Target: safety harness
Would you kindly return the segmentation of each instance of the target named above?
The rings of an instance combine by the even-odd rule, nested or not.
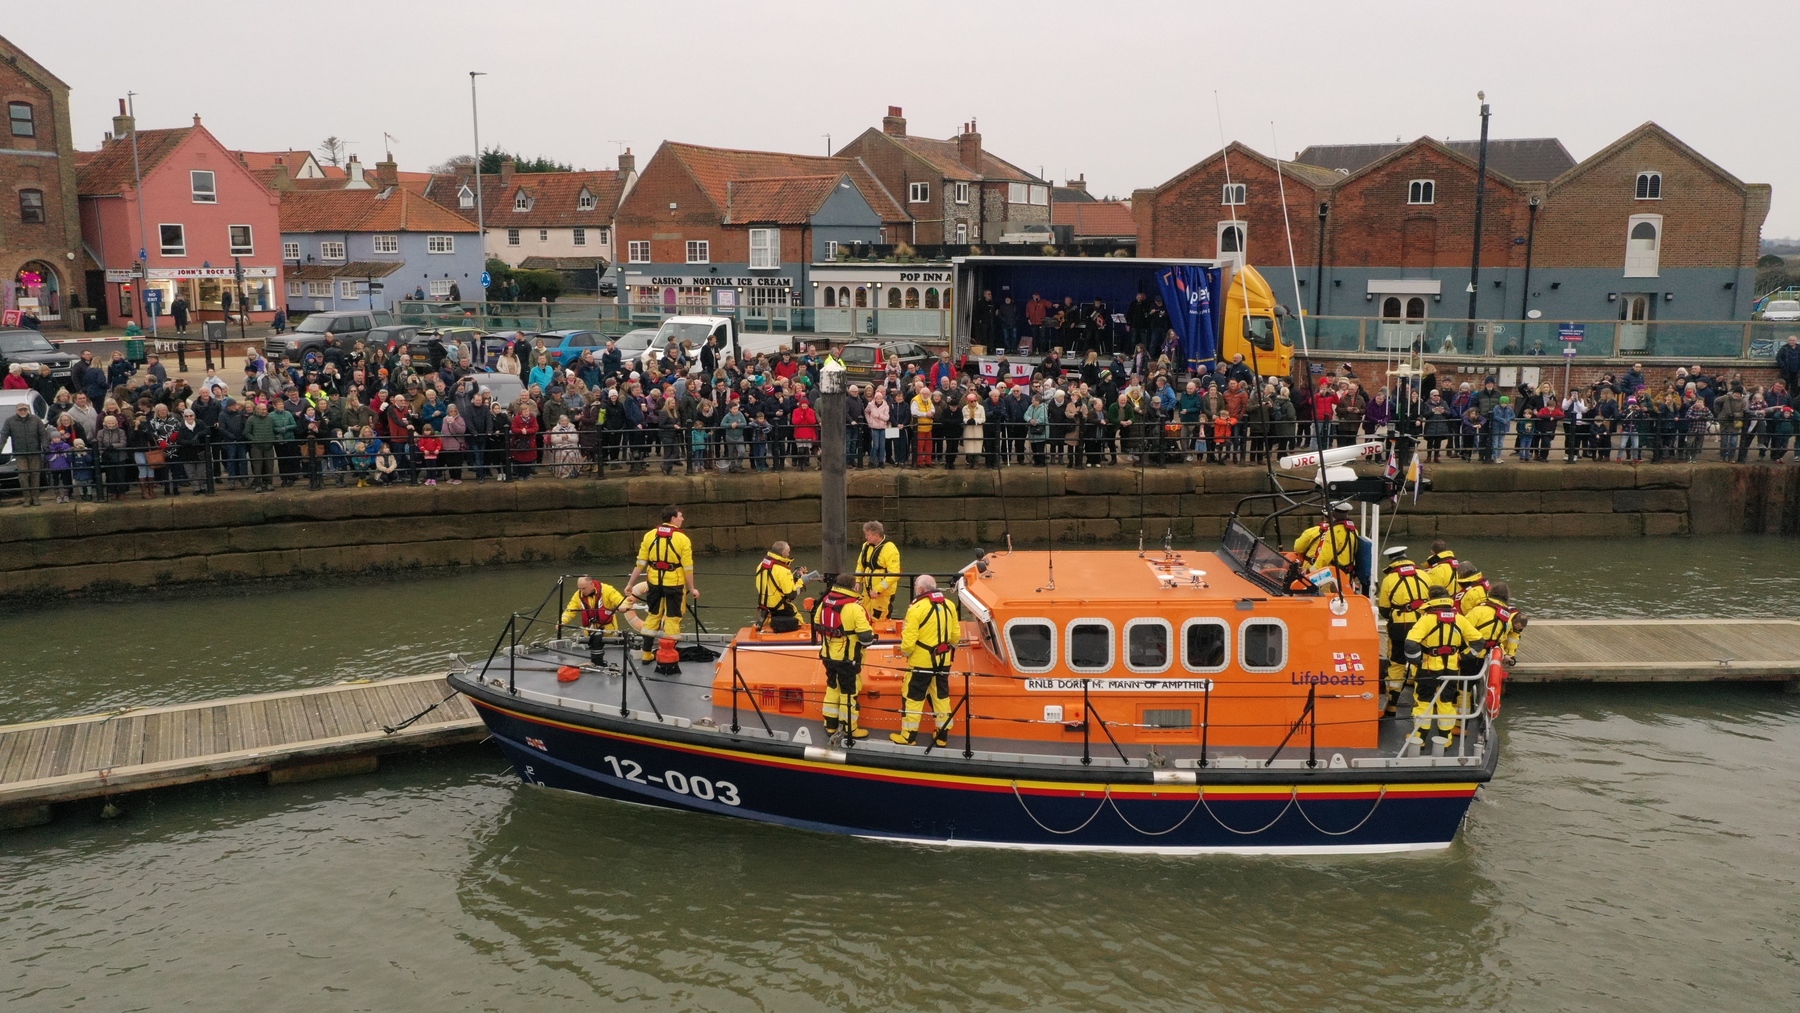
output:
[[[860,661],[863,647],[860,638],[850,636],[844,626],[842,611],[845,606],[857,602],[858,598],[852,593],[833,588],[821,599],[817,630],[824,641],[820,654],[828,660]],[[828,657],[828,652],[841,647],[844,658],[838,659]]]
[[[1417,615],[1428,599],[1429,589],[1414,563],[1406,562],[1394,567],[1389,571],[1398,578],[1393,588],[1394,598],[1388,607],[1391,621],[1416,621]],[[1402,600],[1401,595],[1409,596]]]
[[[613,621],[616,611],[605,606],[603,593],[596,592],[592,603],[585,596],[581,599],[579,616],[582,627],[588,629],[604,628]]]
[[[1455,641],[1460,640],[1456,625],[1458,613],[1454,607],[1448,608],[1441,607],[1426,613],[1438,623],[1437,630],[1444,642],[1435,646],[1425,646],[1421,641],[1421,647],[1426,655],[1436,657],[1447,657],[1457,654],[1464,648]]]
[[[754,581],[758,592],[758,613],[766,617],[777,611],[791,611],[794,591],[782,592],[774,579],[774,569],[778,566],[791,569],[790,563],[771,554],[765,556],[759,565]]]
[[[679,571],[682,567],[679,555],[676,551],[672,541],[675,530],[671,525],[659,525],[655,530],[647,565],[648,569],[665,575],[672,571]],[[659,586],[667,582],[658,580]]]
[[[1319,539],[1315,544],[1319,553],[1319,561],[1348,569],[1354,565],[1354,547],[1356,543],[1356,527],[1352,521],[1324,521],[1318,527]],[[1332,533],[1332,528],[1341,528],[1347,537],[1341,545],[1336,543]]]
[[[866,575],[858,578],[865,582],[865,587],[872,587],[876,578],[867,575],[878,571],[884,574],[888,572],[880,569],[880,558],[889,541],[885,537],[878,543],[873,545],[865,544],[859,555],[857,563],[857,572]]]
[[[929,653],[931,664],[931,669],[934,673],[948,671],[954,656],[956,638],[949,635],[949,609],[945,597],[941,591],[931,591],[926,598],[931,604],[929,614],[930,618],[936,621],[939,639],[937,643],[925,645]]]

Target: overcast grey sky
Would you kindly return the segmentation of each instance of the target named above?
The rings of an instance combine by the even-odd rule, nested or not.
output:
[[[184,125],[196,111],[227,146],[250,149],[311,148],[335,134],[371,163],[390,133],[401,168],[419,169],[471,148],[468,71],[480,69],[482,143],[598,169],[615,163],[616,141],[629,142],[643,165],[661,140],[819,153],[879,123],[887,104],[903,105],[911,133],[947,138],[973,115],[992,153],[1060,180],[1084,172],[1094,193],[1127,196],[1134,187],[1156,185],[1219,147],[1218,91],[1225,135],[1270,153],[1272,122],[1285,156],[1309,144],[1478,135],[1477,89],[1488,93],[1494,137],[1557,136],[1581,159],[1645,120],[1655,120],[1744,181],[1772,183],[1775,200],[1763,236],[1800,236],[1800,128],[1776,111],[1792,106],[1792,4],[1560,1],[1496,5],[1417,2],[1216,4],[1176,0],[825,2],[638,2],[340,2],[336,0],[126,3],[121,0],[61,0],[0,29],[72,86],[77,146],[96,147],[122,94],[134,89],[142,128]]]

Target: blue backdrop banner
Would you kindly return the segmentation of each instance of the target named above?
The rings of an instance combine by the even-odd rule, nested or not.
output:
[[[1220,279],[1220,270],[1196,265],[1178,265],[1165,268],[1157,273],[1158,286],[1168,311],[1172,327],[1181,341],[1191,368],[1198,363],[1216,361],[1218,351],[1216,288]]]

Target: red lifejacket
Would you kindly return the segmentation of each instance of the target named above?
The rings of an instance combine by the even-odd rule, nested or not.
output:
[[[603,628],[611,623],[616,613],[614,609],[609,608],[604,605],[604,595],[597,592],[592,604],[585,598],[581,599],[580,616],[581,625],[585,628]]]
[[[1427,613],[1436,619],[1440,626],[1456,628],[1458,612],[1454,608],[1448,609],[1440,609]],[[1424,649],[1424,653],[1432,656],[1447,657],[1460,652],[1461,648],[1452,644],[1445,644],[1438,646]]]
[[[821,635],[830,638],[842,637],[846,635],[841,611],[845,605],[858,601],[857,595],[834,588],[823,597],[820,606],[818,626]]]
[[[1418,576],[1418,570],[1415,564],[1407,563],[1393,569],[1394,573],[1403,579]],[[1411,612],[1417,613],[1428,599],[1422,598],[1413,598],[1407,602],[1405,608],[1398,611]],[[1419,582],[1424,583],[1421,577]]]
[[[953,634],[949,628],[947,600],[941,591],[935,590],[927,594],[927,599],[931,604],[931,612],[938,620],[940,640],[937,644],[929,645],[927,649],[935,669],[946,669],[954,653],[957,636]]]

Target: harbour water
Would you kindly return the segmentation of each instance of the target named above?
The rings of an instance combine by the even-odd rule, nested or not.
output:
[[[624,806],[521,787],[496,753],[480,747],[390,761],[373,775],[274,788],[234,781],[134,798],[116,821],[71,812],[49,826],[0,835],[0,931],[10,959],[0,977],[0,1008],[26,1010],[537,1010],[541,1009],[760,1010],[1787,1010],[1800,1003],[1800,699],[1768,687],[1518,688],[1507,695],[1501,773],[1473,808],[1462,839],[1445,854],[1344,859],[1162,859],[940,850],[873,844]],[[443,668],[453,654],[485,655],[503,613],[541,601],[555,568],[505,568],[139,596],[0,615],[1,722]],[[1539,616],[1781,615],[1800,547],[1779,539],[1469,542],[1457,545]],[[706,622],[728,628],[747,614],[749,557],[705,559]],[[909,567],[951,568],[968,553],[908,552]]]

